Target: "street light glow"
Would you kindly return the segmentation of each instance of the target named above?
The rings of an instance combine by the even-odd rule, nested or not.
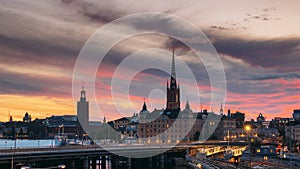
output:
[[[251,126],[250,125],[246,125],[245,128],[246,131],[250,131],[251,130]]]

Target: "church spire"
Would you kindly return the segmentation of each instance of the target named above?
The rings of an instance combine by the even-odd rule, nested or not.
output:
[[[176,79],[176,75],[175,64],[174,51],[174,47],[173,45],[173,49],[172,60],[172,69],[171,76],[175,79]]]
[[[175,53],[174,48],[173,46],[172,61],[172,69],[170,79],[170,83],[167,82],[167,104],[166,111],[180,111],[180,93],[179,84],[177,84],[176,78],[175,61]],[[171,86],[168,86],[169,85]]]
[[[223,102],[221,100],[221,103],[220,114],[223,115]]]
[[[143,106],[142,111],[147,111],[147,108],[145,99],[144,97],[144,102]]]
[[[187,109],[191,109],[190,108],[189,102],[187,97],[186,106],[185,108]]]

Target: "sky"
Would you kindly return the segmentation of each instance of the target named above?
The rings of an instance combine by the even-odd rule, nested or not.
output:
[[[300,42],[299,1],[256,0],[250,1],[230,0],[225,2],[213,0],[201,1],[197,0],[185,1],[169,0],[165,1],[151,0],[138,1],[130,0],[126,1],[78,0],[46,0],[42,1],[30,0],[0,1],[0,121],[7,121],[11,114],[15,120],[20,120],[27,111],[34,118],[43,118],[54,115],[76,114],[76,97],[73,101],[73,94],[79,99],[80,91],[73,93],[72,89],[73,72],[80,52],[86,42],[95,32],[114,20],[131,14],[147,12],[159,12],[173,15],[184,19],[202,31],[212,43],[222,62],[226,78],[226,89],[225,110],[229,109],[246,113],[247,119],[255,118],[262,112],[269,121],[274,117],[291,117],[293,109],[299,109],[300,93]],[[144,34],[127,38],[115,45],[105,56],[97,70],[95,84],[85,83],[86,89],[91,86],[95,87],[97,104],[101,107],[102,114],[92,113],[90,118],[101,119],[105,116],[109,120],[124,116],[129,116],[141,110],[144,99],[147,103],[149,110],[165,108],[165,95],[166,85],[171,69],[172,44],[175,44],[176,68],[182,91],[181,105],[182,109],[188,99],[193,110],[204,108],[217,112],[220,108],[220,104],[211,105],[208,99],[212,90],[209,77],[204,65],[195,57],[195,53],[185,45],[170,37],[158,34]],[[130,81],[129,96],[121,89],[116,90],[115,95],[119,100],[115,101],[112,98],[112,81],[118,79],[120,83],[128,81],[128,72],[136,66],[143,64],[150,59],[158,59],[163,64],[170,67],[169,71],[150,69],[139,72]],[[181,61],[185,62],[195,75],[196,85],[181,73]],[[116,71],[125,58],[134,54],[138,59],[115,76]],[[141,29],[148,24],[140,26],[121,28],[108,32],[108,36],[114,36],[128,29]],[[87,91],[88,100],[93,98],[92,91]],[[193,101],[196,97],[200,97],[200,102]],[[122,108],[122,112],[118,112],[116,106]],[[162,50],[150,50],[157,47]],[[201,94],[195,94],[198,88]]]

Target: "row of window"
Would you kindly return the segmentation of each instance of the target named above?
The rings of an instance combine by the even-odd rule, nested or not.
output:
[[[167,136],[161,136],[166,138],[163,139],[178,139],[183,137],[180,135],[169,135]],[[158,137],[156,135],[146,134],[145,136],[147,137],[145,138],[150,137]],[[144,138],[144,135],[141,135],[141,138]],[[160,139],[162,139],[161,137]]]

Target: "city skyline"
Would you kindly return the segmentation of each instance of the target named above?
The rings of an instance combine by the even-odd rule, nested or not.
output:
[[[300,60],[300,25],[296,20],[300,13],[297,7],[298,1],[287,3],[274,1],[250,2],[230,1],[223,5],[219,5],[215,2],[203,1],[193,1],[183,4],[177,1],[171,5],[165,2],[157,2],[158,5],[148,5],[156,3],[148,1],[131,3],[119,1],[100,3],[89,1],[56,1],[30,2],[23,1],[15,2],[3,2],[0,10],[2,14],[0,24],[0,64],[1,76],[0,85],[1,89],[0,98],[0,121],[7,121],[9,113],[17,120],[23,118],[26,111],[34,118],[41,118],[53,115],[76,114],[75,106],[72,97],[72,77],[76,59],[86,40],[99,28],[111,21],[120,17],[138,12],[147,12],[152,11],[169,13],[184,18],[202,30],[209,38],[219,54],[223,64],[227,81],[227,93],[225,110],[240,111],[247,114],[248,119],[255,119],[258,114],[263,113],[269,121],[274,117],[291,117],[293,110],[300,108],[300,71],[298,67]],[[107,55],[98,69],[96,84],[97,102],[103,106],[105,116],[110,120],[121,117],[111,108],[112,100],[109,92],[111,89],[111,78],[115,69],[126,56],[146,48],[160,48],[170,52],[170,46],[175,40],[164,36],[151,34],[147,35],[131,37],[116,45]],[[135,90],[131,90],[130,99],[137,112],[123,112],[129,115],[140,111],[145,97],[150,110],[165,107],[165,89],[168,73],[154,70],[147,70],[139,73],[134,79],[132,85]],[[203,109],[212,110],[217,113],[220,108],[220,104],[211,107],[206,99],[205,93],[210,90],[209,80],[205,69],[194,64],[194,53],[184,45],[179,43],[176,47],[176,59],[185,61],[200,74],[196,78],[200,85],[198,87],[205,95],[201,97]],[[147,53],[143,53],[145,58],[150,57],[157,57],[168,66],[171,62],[171,57],[166,53],[162,54],[151,51]],[[149,90],[142,90],[152,85],[161,90],[151,94]],[[185,105],[186,97],[194,97],[191,92],[181,97],[181,105]],[[184,78],[178,78],[183,87],[189,85]],[[192,102],[191,106],[192,110],[199,108],[201,104]],[[125,109],[131,104],[122,101]],[[90,91],[87,91],[87,99],[91,98]],[[123,77],[116,77],[121,79],[127,76],[125,71]],[[137,60],[137,65],[143,62]],[[79,90],[77,100],[81,94]],[[121,92],[118,96],[123,97]]]

